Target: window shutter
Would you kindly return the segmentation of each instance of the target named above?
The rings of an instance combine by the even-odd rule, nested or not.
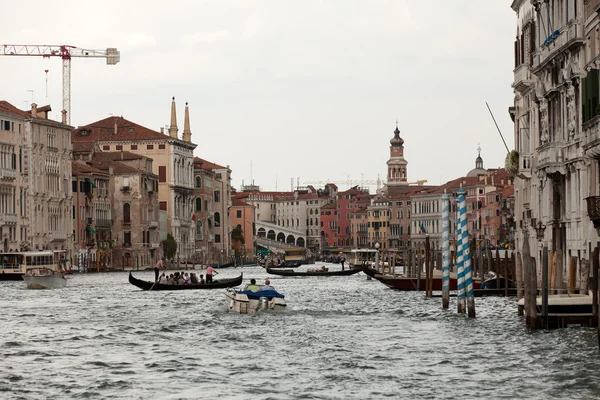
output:
[[[159,166],[159,182],[163,183],[167,181],[166,178],[166,166]]]

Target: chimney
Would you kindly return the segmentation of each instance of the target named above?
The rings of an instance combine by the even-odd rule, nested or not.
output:
[[[116,118],[114,121],[114,135],[117,135],[118,131],[118,128]]]
[[[61,112],[62,116],[61,121],[63,124],[67,124],[67,111],[63,109]]]
[[[31,106],[31,114],[33,118],[37,117],[37,105],[36,103],[32,103]]]
[[[161,136],[162,135],[166,134],[165,133],[165,128],[161,126],[160,129]]]

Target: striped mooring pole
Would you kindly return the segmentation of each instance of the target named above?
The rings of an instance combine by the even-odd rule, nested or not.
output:
[[[465,313],[466,311],[465,295],[464,276],[464,246],[462,233],[466,226],[466,206],[463,213],[463,207],[465,200],[465,191],[461,188],[458,192],[457,209],[458,209],[457,232],[457,309],[458,313]],[[463,217],[464,219],[464,225],[463,222]]]
[[[466,211],[466,198],[464,190],[459,190],[459,213],[461,217],[461,234],[462,238],[461,243],[463,247],[462,251],[464,268],[464,291],[466,291],[467,307],[468,311],[467,312],[469,318],[475,318],[475,307],[473,287],[470,248],[468,235],[468,231]]]
[[[449,308],[449,288],[450,284],[449,269],[449,258],[450,254],[449,249],[449,208],[448,201],[449,197],[445,190],[442,196],[442,305],[443,309]]]

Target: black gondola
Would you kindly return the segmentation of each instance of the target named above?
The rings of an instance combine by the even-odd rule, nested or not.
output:
[[[321,272],[317,271],[296,271],[285,269],[279,269],[267,268],[267,273],[275,275],[286,276],[346,276],[355,274],[361,271],[363,268],[357,268],[341,270],[331,271],[325,271]]]
[[[381,272],[378,271],[366,265],[364,266],[362,266],[362,271],[368,276],[375,278],[375,275],[382,275]]]
[[[232,287],[241,285],[243,278],[243,274],[235,278],[214,280],[212,283],[199,284],[193,285],[169,285],[140,280],[132,276],[130,271],[129,278],[129,283],[143,290],[161,291],[168,290],[185,290],[208,289],[216,289]]]
[[[235,262],[231,262],[223,264],[214,267],[212,268],[220,269],[227,268],[235,266]]]
[[[299,267],[302,265],[302,262],[298,261],[294,261],[296,262],[285,262],[279,265],[269,267],[269,268],[274,269],[282,269],[280,268],[293,269]],[[264,269],[264,264],[263,267]]]

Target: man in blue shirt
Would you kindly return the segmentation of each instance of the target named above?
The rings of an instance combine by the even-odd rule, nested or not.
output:
[[[261,288],[262,291],[266,291],[269,290],[274,291],[275,289],[271,286],[270,285],[270,280],[266,278],[265,283]]]

